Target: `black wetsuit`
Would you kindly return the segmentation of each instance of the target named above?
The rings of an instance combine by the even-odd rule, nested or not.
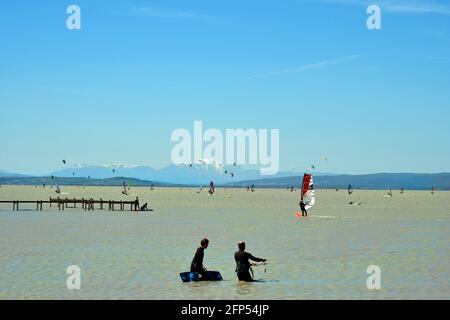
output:
[[[250,274],[250,260],[257,262],[263,262],[266,260],[259,258],[257,258],[252,255],[251,254],[244,251],[239,251],[235,253],[236,269],[237,275],[239,280],[242,281],[251,281],[253,280],[251,275]]]
[[[305,205],[303,201],[302,201],[299,203],[300,207],[300,208],[302,212],[302,216],[307,216],[307,211],[305,207]]]
[[[206,277],[206,270],[203,266],[204,252],[204,248],[200,247],[199,247],[196,252],[191,264],[191,267],[190,272],[196,272],[203,276],[204,277]]]

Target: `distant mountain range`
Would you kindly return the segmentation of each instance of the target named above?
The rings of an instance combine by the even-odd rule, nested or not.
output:
[[[191,167],[188,165],[179,166],[171,165],[158,170],[151,167],[145,166],[115,165],[81,165],[49,173],[48,176],[65,177],[90,177],[94,179],[101,179],[119,177],[126,177],[149,181],[157,181],[174,184],[208,184],[212,180],[219,184],[231,183],[235,181],[250,180],[264,178],[260,174],[259,170],[250,170],[244,169],[238,166],[222,166],[218,169],[212,165],[201,164],[203,165],[195,165]],[[293,172],[281,172],[276,175],[271,177],[288,177],[293,175]]]
[[[189,186],[208,185],[212,179],[217,185],[232,187],[245,187],[253,184],[261,188],[284,188],[292,186],[299,187],[303,174],[292,172],[281,172],[274,176],[267,177],[261,176],[258,170],[249,170],[243,169],[238,166],[229,166],[221,167],[219,171],[213,166],[203,165],[187,166],[169,166],[160,170],[144,166],[114,165],[77,165],[77,166],[49,173],[43,177],[36,177],[0,171],[0,184],[27,185],[57,184],[66,185],[91,185],[104,186],[109,185],[113,186],[121,185],[125,179],[128,184],[136,186],[165,186],[182,185]],[[341,175],[321,173],[314,173],[314,180],[316,188],[345,189],[350,183],[354,189],[398,189],[402,188],[409,189],[431,189],[431,187],[442,190],[450,190],[450,173],[425,174],[407,173],[384,173],[360,175]]]
[[[440,190],[450,190],[450,173],[425,174],[405,173],[380,173],[376,174],[356,175],[336,175],[314,176],[314,184],[316,188],[329,189],[346,189],[350,183],[353,189],[389,189],[387,188],[398,189],[403,188],[411,190],[428,190],[433,187]],[[253,184],[258,187],[269,188],[285,188],[289,186],[298,187],[301,183],[303,176],[290,176],[292,177],[273,178],[252,180],[235,182],[228,185],[236,187],[245,187]]]
[[[27,175],[12,173],[1,170],[0,171],[0,177],[27,177]]]
[[[36,185],[40,186],[44,185],[48,186],[57,184],[63,186],[122,186],[124,181],[128,186],[139,187],[148,187],[152,186],[159,187],[170,187],[175,185],[169,183],[159,182],[154,182],[130,178],[118,177],[114,178],[96,179],[81,178],[55,177],[53,179],[50,177],[0,177],[0,185]]]

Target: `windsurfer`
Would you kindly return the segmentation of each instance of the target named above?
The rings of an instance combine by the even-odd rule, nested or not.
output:
[[[302,198],[300,202],[301,203],[299,203],[302,214],[302,216],[306,216],[308,215],[307,212],[304,201],[303,200]]]

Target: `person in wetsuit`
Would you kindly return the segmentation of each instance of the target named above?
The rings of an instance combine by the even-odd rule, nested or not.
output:
[[[135,211],[140,211],[140,209],[139,200],[137,196],[134,202],[134,205]]]
[[[203,266],[204,252],[204,250],[207,249],[207,248],[209,244],[209,240],[205,238],[201,240],[200,245],[201,245],[197,250],[191,264],[191,267],[190,272],[197,272],[202,278],[206,278],[207,269]]]
[[[302,216],[307,216],[307,212],[304,201],[303,200],[302,198],[299,204],[302,212]]]
[[[249,282],[253,281],[250,271],[251,265],[249,260],[257,262],[266,262],[266,259],[258,258],[255,257],[251,254],[245,251],[245,242],[241,241],[238,244],[239,252],[238,250],[235,254],[236,268],[236,272],[239,280]]]

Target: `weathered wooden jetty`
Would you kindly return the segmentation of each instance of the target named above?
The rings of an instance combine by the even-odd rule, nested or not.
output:
[[[93,199],[88,199],[80,198],[82,199],[70,198],[51,198],[51,196],[49,200],[32,200],[30,201],[20,200],[0,201],[0,204],[12,204],[13,208],[13,211],[18,211],[20,205],[25,204],[36,204],[36,211],[43,211],[43,204],[48,204],[51,208],[53,204],[56,205],[60,211],[64,211],[67,208],[77,208],[77,205],[80,205],[81,209],[87,211],[96,210],[96,205],[98,210],[105,210],[105,208],[110,211],[125,211],[127,207],[131,211],[138,211],[140,210],[139,206],[136,201],[128,201],[106,200],[101,199],[97,200]]]

